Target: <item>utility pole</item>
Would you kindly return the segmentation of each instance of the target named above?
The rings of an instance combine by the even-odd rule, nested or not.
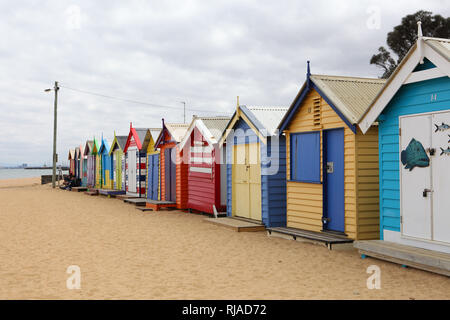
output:
[[[54,97],[54,122],[53,143],[53,161],[52,184],[52,188],[55,188],[56,184],[56,171],[57,155],[56,151],[57,121],[57,107],[58,89],[59,91],[58,83],[56,80],[53,88],[55,96]],[[48,92],[52,90],[51,89],[47,89],[44,91]]]
[[[182,103],[184,106],[184,123],[186,123],[186,107],[185,109],[186,105],[186,102],[183,101],[179,103]]]

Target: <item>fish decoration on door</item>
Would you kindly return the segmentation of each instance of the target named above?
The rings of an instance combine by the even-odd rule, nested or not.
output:
[[[412,139],[406,149],[401,152],[401,161],[404,166],[405,164],[405,169],[409,169],[411,171],[416,167],[429,167],[430,160],[423,146],[420,142],[413,138]]]
[[[441,149],[441,155],[440,153],[441,157],[443,155],[450,155],[450,147],[446,148],[448,149],[439,148]]]
[[[450,129],[450,125],[446,124],[443,121],[441,125],[439,125],[435,124],[436,128],[435,132],[442,131],[444,131]]]

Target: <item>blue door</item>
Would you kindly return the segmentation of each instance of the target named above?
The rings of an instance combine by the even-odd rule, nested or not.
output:
[[[147,194],[147,198],[153,200],[158,200],[158,195],[159,173],[159,154],[155,154],[153,155],[149,155],[148,158],[148,170],[147,175],[148,173],[147,182],[148,180],[147,188],[148,186]]]
[[[165,200],[167,201],[171,201],[175,202],[176,200],[176,166],[175,159],[172,159],[172,152],[173,148],[166,148],[165,150],[164,148],[165,156],[165,195],[166,193]]]
[[[324,229],[333,231],[344,232],[345,230],[345,222],[344,218],[345,214],[344,191],[344,129],[335,129],[331,130],[326,130],[323,132],[324,138],[324,153],[323,157],[324,161],[323,165],[324,169]]]

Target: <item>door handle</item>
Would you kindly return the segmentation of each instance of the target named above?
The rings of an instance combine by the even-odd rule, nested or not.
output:
[[[328,173],[333,173],[334,171],[334,162],[327,162],[326,167],[327,174]]]
[[[423,196],[425,199],[428,195],[428,193],[434,192],[430,189],[424,189],[423,192]]]

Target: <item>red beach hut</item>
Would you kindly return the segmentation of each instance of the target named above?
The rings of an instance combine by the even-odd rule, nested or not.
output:
[[[210,214],[214,214],[214,206],[218,212],[222,212],[226,210],[226,166],[225,161],[220,161],[225,158],[218,142],[230,119],[229,117],[194,117],[186,133],[178,148],[183,152],[183,159],[187,162],[188,170],[187,180],[188,190],[187,208]]]

